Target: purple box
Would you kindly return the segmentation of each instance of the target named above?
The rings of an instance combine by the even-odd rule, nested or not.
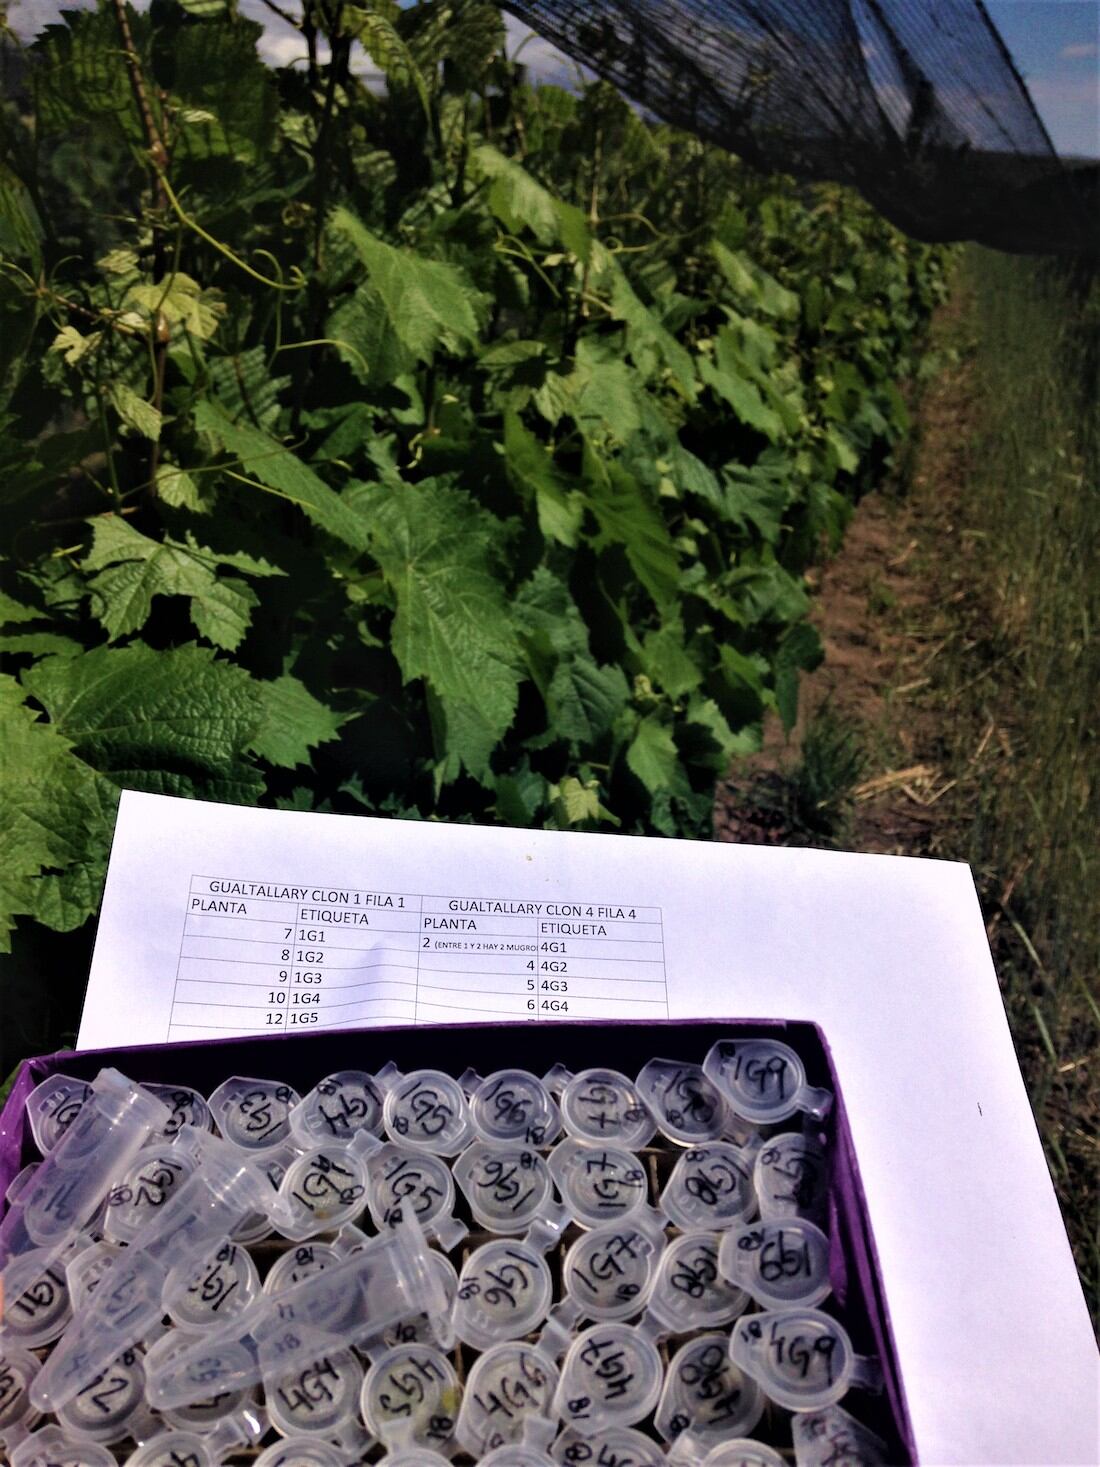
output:
[[[574,1070],[607,1065],[634,1075],[651,1056],[699,1062],[716,1039],[780,1034],[805,1060],[808,1083],[832,1089],[837,1101],[819,1129],[833,1159],[829,1211],[833,1294],[826,1305],[846,1327],[858,1352],[876,1354],[882,1365],[885,1389],[880,1397],[855,1392],[843,1405],[887,1441],[890,1462],[916,1463],[917,1459],[880,1271],[841,1086],[825,1037],[817,1025],[802,1021],[729,1021],[497,1024],[377,1028],[76,1052],[65,1051],[24,1061],[0,1117],[0,1197],[22,1166],[38,1157],[24,1112],[26,1097],[40,1081],[57,1072],[88,1081],[109,1064],[137,1082],[186,1083],[207,1094],[231,1074],[275,1078],[291,1084],[303,1094],[325,1075],[341,1069],[374,1070],[390,1059],[404,1070],[428,1065],[456,1075],[470,1064],[484,1074],[509,1064],[542,1072],[558,1060]]]

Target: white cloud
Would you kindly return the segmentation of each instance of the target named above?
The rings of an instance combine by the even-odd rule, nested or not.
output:
[[[1085,43],[1071,44],[1064,47],[1060,53],[1060,58],[1070,60],[1096,57],[1100,48],[1094,41],[1093,43]]]

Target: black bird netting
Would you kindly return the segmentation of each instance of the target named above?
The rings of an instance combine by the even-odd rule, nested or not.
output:
[[[1071,169],[1059,159],[1007,50],[979,0],[507,0],[507,8],[571,57],[618,86],[650,114],[721,145],[762,168],[851,184],[905,231],[927,241],[972,239],[1003,250],[1040,253],[1095,253],[1100,245],[1096,165]]]

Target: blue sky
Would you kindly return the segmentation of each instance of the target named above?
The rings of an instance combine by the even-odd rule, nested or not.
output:
[[[1100,0],[986,0],[986,7],[1021,72],[1053,142],[1060,153],[1100,157]]]

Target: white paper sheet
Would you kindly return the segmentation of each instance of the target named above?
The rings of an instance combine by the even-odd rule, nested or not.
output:
[[[829,1039],[846,1097],[921,1461],[926,1464],[1055,1466],[1100,1463],[1100,1360],[1010,1039],[969,869],[962,865],[911,859],[608,836],[507,830],[247,809],[126,793],[122,799],[79,1041],[81,1048],[382,1023],[505,1019],[546,1022],[596,1017],[775,1017],[818,1021]]]

